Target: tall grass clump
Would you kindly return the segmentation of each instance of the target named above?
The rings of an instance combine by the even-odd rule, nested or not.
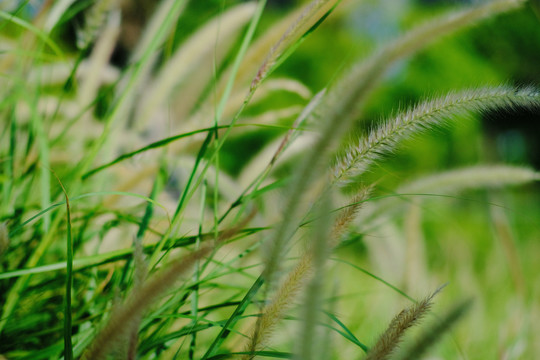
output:
[[[432,175],[418,175],[442,150],[423,148],[422,138],[479,143],[489,136],[479,128],[459,136],[459,129],[472,129],[479,119],[527,111],[536,115],[540,105],[540,92],[535,85],[514,85],[504,73],[500,85],[472,79],[464,90],[444,87],[409,105],[392,96],[400,75],[434,47],[444,48],[453,36],[467,36],[501,16],[530,15],[527,0],[482,1],[467,7],[445,9],[389,40],[363,47],[357,57],[346,55],[353,35],[329,35],[337,41],[332,45],[317,38],[353,19],[352,13],[379,11],[344,0],[300,1],[299,7],[278,14],[275,5],[265,1],[210,1],[164,0],[159,2],[98,0],[31,3],[19,0],[0,6],[0,67],[2,74],[0,165],[0,359],[214,359],[235,358],[344,359],[410,359],[430,355],[446,358],[465,356],[534,357],[538,352],[537,290],[528,279],[534,272],[536,244],[528,239],[534,231],[528,227],[540,212],[533,202],[540,173],[530,165],[497,163],[495,146],[476,147],[475,162],[439,159]],[[448,311],[440,313],[433,294],[418,302],[412,294],[425,293],[442,282],[450,283],[438,297]],[[405,308],[381,331],[395,309]],[[334,65],[323,64],[329,54],[338,59]],[[380,99],[387,91],[389,99],[380,110]],[[317,69],[306,79],[304,69]],[[356,35],[367,44],[369,35]]]

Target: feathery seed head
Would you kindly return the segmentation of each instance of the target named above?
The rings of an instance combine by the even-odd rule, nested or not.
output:
[[[333,168],[334,183],[344,184],[363,174],[373,163],[381,159],[384,155],[392,152],[402,140],[427,129],[443,125],[460,118],[470,116],[471,114],[499,108],[531,107],[540,105],[540,96],[537,90],[528,87],[520,89],[505,87],[499,87],[464,91],[460,93],[451,93],[439,98],[425,102],[386,121],[378,128],[370,132],[368,136],[360,138],[357,144],[353,146],[337,161],[337,165]]]
[[[445,333],[468,312],[472,305],[472,300],[465,300],[456,305],[441,318],[437,319],[436,323],[423,330],[421,335],[414,345],[407,349],[402,355],[397,358],[400,360],[407,360],[420,359],[427,349],[437,342],[442,336]]]
[[[443,285],[432,294],[426,298],[401,311],[390,323],[385,332],[381,335],[376,343],[369,351],[366,360],[382,360],[389,359],[401,342],[406,330],[415,325],[428,313],[432,306],[432,300],[435,295],[442,290],[445,285]]]
[[[86,14],[84,27],[76,32],[77,38],[76,43],[78,48],[82,50],[86,48],[96,39],[103,28],[109,14],[117,5],[118,0],[98,0]]]

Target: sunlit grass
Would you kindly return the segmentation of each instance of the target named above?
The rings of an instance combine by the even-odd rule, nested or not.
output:
[[[488,111],[518,108],[539,109],[540,95],[537,88],[475,83],[447,94],[427,94],[417,105],[405,107],[397,98],[390,108],[379,109],[387,119],[369,129],[361,128],[376,101],[372,100],[396,64],[464,29],[527,5],[527,1],[499,0],[443,13],[340,68],[333,68],[324,88],[312,89],[298,80],[302,75],[276,73],[326,21],[346,17],[351,1],[313,0],[266,27],[267,1],[216,4],[214,17],[191,29],[196,6],[187,1],[161,0],[147,22],[132,29],[129,6],[106,0],[93,3],[46,2],[31,16],[25,4],[0,12],[3,45],[0,52],[2,133],[0,137],[0,335],[0,355],[10,359],[153,359],[287,358],[306,359],[410,359],[428,355],[443,358],[533,358],[538,352],[538,288],[534,281],[538,208],[536,183],[540,174],[528,165],[476,165],[447,169],[445,164],[422,176],[392,164],[407,147],[422,146],[417,136],[430,136],[433,128],[448,129]],[[244,145],[266,131],[271,133],[254,149]],[[234,154],[243,153],[242,161],[229,166]],[[130,47],[124,37],[133,35],[137,41]],[[76,28],[76,39],[61,37]],[[400,185],[386,188],[387,178]],[[120,51],[126,59],[111,61]],[[313,65],[325,67],[314,57]]]

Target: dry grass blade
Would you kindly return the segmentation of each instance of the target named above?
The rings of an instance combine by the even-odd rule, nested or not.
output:
[[[2,255],[5,250],[9,247],[9,235],[6,224],[7,223],[3,222],[1,223],[0,224],[0,256]]]
[[[312,230],[309,252],[313,254],[313,275],[306,287],[303,296],[303,300],[300,307],[302,320],[300,324],[300,335],[295,345],[295,354],[294,359],[299,360],[308,359],[315,360],[322,359],[323,350],[321,333],[317,327],[325,295],[324,287],[325,275],[325,266],[327,259],[331,252],[329,241],[331,237],[331,215],[329,210],[332,208],[331,201],[332,195],[330,191],[323,195],[316,207],[314,213],[317,219]]]
[[[235,35],[249,20],[254,14],[256,7],[255,3],[249,2],[234,7],[212,20],[194,34],[180,46],[158,73],[154,81],[149,85],[148,94],[142,100],[139,113],[135,122],[139,125],[146,124],[147,121],[166,100],[171,94],[174,88],[195,71],[204,71],[207,77],[211,77],[211,59],[219,55],[213,53],[218,45],[223,48],[232,43]],[[192,92],[197,83],[186,87]],[[201,64],[206,61],[209,63],[207,69]],[[200,75],[196,81],[204,83]]]

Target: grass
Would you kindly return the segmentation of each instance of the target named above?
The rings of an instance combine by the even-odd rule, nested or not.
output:
[[[347,63],[322,80],[324,88],[310,88],[294,73],[280,72],[329,21],[342,20],[355,8],[351,1],[319,0],[309,1],[272,22],[267,2],[210,2],[216,15],[197,24],[197,5],[187,1],[161,0],[143,24],[130,17],[130,5],[106,0],[93,2],[45,1],[33,14],[26,1],[0,8],[2,47],[0,66],[4,83],[0,111],[4,118],[0,146],[1,178],[0,233],[0,356],[9,359],[161,359],[282,358],[305,359],[411,359],[429,355],[444,358],[532,358],[539,353],[535,281],[536,220],[540,210],[532,201],[540,174],[530,166],[511,164],[441,164],[432,175],[419,176],[412,168],[397,175],[399,157],[422,147],[421,138],[478,120],[479,115],[498,111],[539,110],[540,94],[536,87],[470,83],[468,89],[430,95],[369,128],[365,127],[376,94],[388,87],[388,74],[436,44],[443,47],[447,38],[507,13],[527,9],[528,1],[497,0],[459,9],[448,9],[356,60],[342,53]],[[404,106],[393,99],[391,109],[379,109],[383,115]],[[434,302],[435,293],[447,310],[442,312]],[[509,187],[531,191],[528,199]],[[245,145],[264,138],[257,150]],[[77,40],[62,36],[76,28]]]

